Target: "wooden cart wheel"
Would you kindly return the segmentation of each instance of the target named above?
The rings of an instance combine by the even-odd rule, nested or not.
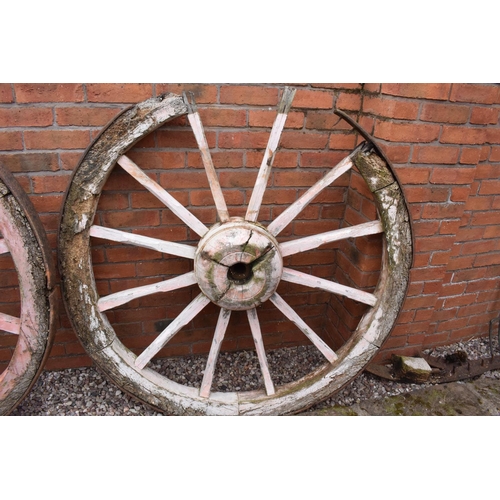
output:
[[[7,268],[12,264],[17,272],[20,298],[19,316],[0,312],[0,336],[11,336],[17,339],[7,366],[0,375],[0,415],[7,415],[16,407],[29,392],[42,370],[52,344],[54,328],[55,304],[53,288],[54,267],[51,259],[50,248],[42,225],[29,199],[11,173],[0,166],[0,253]],[[5,292],[12,296],[12,289]]]
[[[212,162],[202,125],[194,101],[172,94],[150,99],[126,111],[108,125],[87,151],[76,170],[64,203],[59,236],[59,253],[64,299],[73,325],[84,346],[95,362],[120,388],[153,407],[170,414],[291,414],[302,410],[330,396],[355,377],[371,359],[389,334],[399,312],[406,290],[412,253],[412,245],[408,214],[402,192],[383,155],[371,141],[364,142],[266,227],[258,223],[258,216],[274,156],[295,91],[286,87],[278,107],[278,111],[247,210],[244,218],[231,217]],[[169,120],[186,114],[198,143],[219,219],[211,228],[206,226],[125,155],[136,142]],[[93,224],[100,193],[111,171],[116,163],[156,197],[201,238],[197,247],[134,234]],[[89,249],[91,237],[130,244],[193,260],[193,271],[159,283],[150,284],[100,297],[96,289]],[[318,194],[355,165],[362,175],[373,195],[381,219],[316,235],[279,243],[276,238]],[[306,274],[284,266],[283,257],[310,250],[332,241],[369,235],[384,233],[384,248],[379,282],[374,292],[370,293]],[[345,296],[370,306],[348,341],[335,353],[275,291],[280,281],[287,281]],[[296,325],[325,358],[325,364],[299,380],[276,388],[269,371],[256,306],[268,300]],[[139,297],[179,289],[188,286],[199,286],[199,294],[157,337],[138,357],[121,343],[104,312]],[[211,302],[221,307],[201,387],[195,388],[174,382],[148,367],[149,362],[168,342]],[[215,392],[211,390],[215,366],[227,325],[234,310],[246,310],[266,390],[246,392]]]

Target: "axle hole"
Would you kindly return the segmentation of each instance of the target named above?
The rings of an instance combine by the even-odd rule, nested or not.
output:
[[[238,262],[229,267],[228,272],[228,278],[236,283],[243,284],[247,282],[251,279],[253,275],[251,265],[246,263]]]

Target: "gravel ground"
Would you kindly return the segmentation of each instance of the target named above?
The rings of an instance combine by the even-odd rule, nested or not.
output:
[[[99,415],[104,416],[133,415],[161,415],[125,394],[96,369],[94,367],[43,372],[27,398],[15,409],[12,415],[22,416],[49,415]],[[237,353],[222,353],[219,358],[212,388],[217,391],[250,390],[264,387],[255,351],[244,351]],[[426,384],[401,383],[377,378],[368,373],[363,373],[333,397],[315,406],[311,410],[323,408],[334,405],[348,406],[369,399],[382,398],[416,390],[426,386]],[[278,349],[268,353],[268,360],[273,381],[278,385],[298,379],[324,362],[319,353],[313,346]],[[206,360],[205,356],[188,357],[155,361],[152,367],[169,378],[183,384],[198,387],[201,382]],[[459,343],[425,352],[429,354],[440,355],[450,354],[461,350],[466,351],[470,360],[490,356],[488,339],[482,338]],[[492,377],[500,379],[500,371],[483,373],[482,377]],[[495,355],[500,353],[496,344]]]

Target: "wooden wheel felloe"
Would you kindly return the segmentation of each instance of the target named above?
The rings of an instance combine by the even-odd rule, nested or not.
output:
[[[0,415],[7,415],[16,407],[27,394],[42,370],[52,344],[55,300],[53,296],[53,283],[54,271],[48,243],[42,226],[29,199],[10,172],[0,167],[0,253],[7,266],[8,253],[12,260],[13,266],[17,272],[20,297],[20,314],[15,316],[0,310],[0,333],[1,337],[11,336],[18,338],[7,366],[0,375]],[[13,294],[12,289],[5,293]]]
[[[360,145],[266,227],[257,221],[278,144],[295,91],[287,88],[283,93],[245,217],[231,217],[210,154],[204,131],[194,101],[172,94],[150,99],[124,112],[106,128],[87,151],[76,170],[64,204],[59,235],[59,254],[64,299],[73,325],[86,350],[101,369],[125,391],[161,411],[173,414],[288,414],[300,411],[330,396],[357,375],[373,356],[390,333],[405,295],[412,252],[409,219],[401,189],[382,154],[371,141]],[[186,114],[198,144],[219,220],[211,228],[205,225],[125,155],[136,142],[168,121]],[[100,226],[93,223],[100,194],[116,163],[158,199],[201,238],[196,246],[168,241]],[[145,285],[99,297],[96,287],[89,248],[93,237],[142,247],[191,260],[193,270],[162,282]],[[277,237],[315,197],[351,168],[357,168],[373,195],[380,219],[279,243]],[[330,242],[383,233],[384,247],[379,283],[372,294],[284,266],[283,259],[288,256],[310,251]],[[121,343],[104,312],[140,297],[179,289],[196,285],[201,291],[156,338],[138,357]],[[281,280],[350,298],[369,307],[353,334],[341,348],[334,351],[297,313],[276,291]],[[257,307],[267,301],[276,307],[319,351],[325,359],[325,364],[299,380],[276,388],[269,370]],[[153,357],[188,323],[210,303],[216,304],[220,310],[201,386],[196,388],[185,386],[168,379],[148,366]],[[212,391],[212,382],[220,348],[233,311],[246,311],[265,386],[263,391],[221,393]]]

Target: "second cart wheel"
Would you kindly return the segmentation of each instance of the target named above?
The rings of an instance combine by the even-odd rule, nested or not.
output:
[[[20,303],[17,314],[0,310],[0,339],[12,339],[10,357],[7,365],[0,375],[0,415],[7,415],[17,406],[28,393],[40,374],[50,350],[54,333],[55,302],[53,285],[54,271],[48,242],[42,225],[29,199],[11,173],[0,166],[0,254],[6,268],[10,268],[10,274],[17,273]],[[8,299],[14,299],[12,289],[4,289]],[[3,268],[0,272],[0,281],[5,271]],[[2,282],[3,289],[7,282]]]
[[[186,98],[170,94],[148,100],[124,112],[105,129],[88,150],[76,170],[66,197],[60,226],[59,253],[64,299],[73,325],[86,350],[97,364],[120,388],[151,406],[171,414],[259,414],[263,415],[296,413],[330,396],[355,377],[372,358],[391,331],[405,296],[412,253],[412,246],[408,214],[401,189],[383,155],[371,141],[364,142],[303,194],[267,226],[260,224],[258,218],[273,160],[294,94],[293,89],[284,90],[245,217],[231,217],[212,160],[196,106]],[[126,153],[135,143],[168,121],[186,114],[198,143],[219,221],[210,227],[205,225],[130,159]],[[119,166],[155,196],[201,238],[196,246],[163,240],[101,226],[94,223],[99,197],[115,164]],[[92,237],[133,245],[192,260],[193,270],[166,281],[139,286],[100,297],[97,291],[90,253]],[[373,195],[379,218],[371,221],[289,241],[278,242],[278,236],[312,200],[344,173],[353,168],[359,171]],[[374,234],[383,234],[382,268],[377,288],[371,293],[298,271],[284,265],[285,257],[310,251],[331,242]],[[199,293],[157,337],[144,351],[137,355],[123,345],[107,318],[106,312],[132,300],[152,294],[176,290],[190,286],[199,287]],[[356,329],[343,346],[334,351],[277,292],[278,283],[285,281],[343,296],[369,306]],[[297,381],[275,387],[270,373],[259,320],[258,306],[268,301],[278,309],[324,357],[325,363]],[[218,305],[220,312],[200,387],[190,387],[173,381],[151,368],[150,360],[184,327],[210,303]],[[221,344],[233,311],[246,311],[264,382],[264,390],[241,392],[215,392],[211,388]]]

